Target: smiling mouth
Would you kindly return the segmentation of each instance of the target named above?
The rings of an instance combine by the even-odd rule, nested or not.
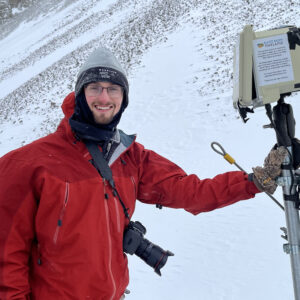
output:
[[[113,108],[113,105],[105,106],[103,106],[95,105],[95,108],[100,111],[104,111],[109,110]]]

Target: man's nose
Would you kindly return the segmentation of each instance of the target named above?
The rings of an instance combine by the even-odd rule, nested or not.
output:
[[[99,101],[106,102],[110,101],[110,98],[107,91],[107,88],[103,88],[101,94],[99,94],[98,99]]]

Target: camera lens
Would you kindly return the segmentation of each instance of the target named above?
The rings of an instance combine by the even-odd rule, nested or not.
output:
[[[154,268],[154,270],[157,274],[161,276],[161,274],[160,269],[166,264],[168,257],[169,256],[173,256],[174,254],[168,250],[164,250],[160,247],[152,243],[146,239],[143,239],[140,244],[135,253],[138,256],[143,260],[150,266]]]
[[[152,267],[157,274],[161,276],[160,270],[166,263],[169,256],[174,256],[174,254],[168,250],[164,250],[160,247],[152,243],[143,237],[146,232],[146,229],[140,222],[136,221],[137,222],[130,221],[130,222],[124,233],[123,242],[123,251],[131,255],[135,254],[143,260],[150,266]]]

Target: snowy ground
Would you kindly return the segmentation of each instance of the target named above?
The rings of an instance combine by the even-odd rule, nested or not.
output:
[[[62,115],[59,107],[63,98],[74,86],[74,80],[80,64],[91,50],[102,44],[114,50],[129,71],[130,103],[119,126],[127,133],[138,133],[138,141],[182,166],[187,173],[195,173],[201,178],[212,177],[219,173],[235,169],[209,148],[212,141],[219,141],[243,168],[250,172],[252,166],[261,165],[265,156],[275,142],[275,133],[270,129],[261,129],[268,121],[263,109],[257,109],[247,124],[243,123],[232,107],[232,48],[236,34],[247,24],[254,23],[255,29],[268,28],[288,23],[300,26],[298,15],[300,4],[277,0],[270,3],[261,0],[253,1],[249,4],[245,1],[152,1],[124,0],[88,1],[79,0],[61,2],[48,11],[21,24],[0,41],[0,155],[46,134],[54,129]],[[175,253],[162,270],[162,278],[158,276],[136,256],[130,257],[130,294],[127,299],[251,300],[271,300],[293,299],[293,292],[289,256],[283,253],[280,227],[285,225],[284,213],[266,196],[260,195],[254,199],[212,212],[193,216],[181,210],[161,209],[138,203],[134,220],[140,220],[147,228],[147,239]],[[296,121],[300,112],[299,94],[287,100],[293,105]],[[281,192],[278,188],[275,196],[281,200]],[[297,123],[296,132],[299,136],[300,129]]]

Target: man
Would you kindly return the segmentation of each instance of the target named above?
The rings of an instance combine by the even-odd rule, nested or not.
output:
[[[272,151],[271,162],[272,168],[257,168],[253,170],[259,175],[254,178],[256,184],[242,172],[231,172],[219,175],[212,179],[201,180],[195,175],[188,175],[176,165],[136,142],[134,136],[127,135],[116,128],[128,103],[128,82],[124,71],[112,53],[106,49],[100,48],[91,54],[79,72],[74,92],[65,97],[62,107],[65,117],[61,122],[56,132],[19,149],[12,151],[0,159],[0,299],[36,299],[41,300],[66,299],[105,299],[120,300],[128,284],[127,258],[123,251],[123,234],[133,214],[136,198],[143,202],[177,208],[183,208],[194,214],[205,212],[232,204],[240,200],[252,198],[260,189],[274,192],[276,185],[274,180],[280,173],[280,166],[285,154],[284,149]],[[105,163],[96,157],[103,155]],[[111,169],[112,177],[108,174]]]

